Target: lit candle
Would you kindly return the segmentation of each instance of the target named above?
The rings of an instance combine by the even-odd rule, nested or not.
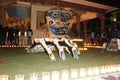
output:
[[[87,70],[87,75],[89,76],[93,75],[93,69],[90,67],[88,67]]]
[[[42,80],[50,80],[50,72],[42,72]]]
[[[79,73],[80,77],[86,77],[86,68],[80,68],[80,69]]]
[[[15,80],[24,80],[24,75],[22,74],[18,74],[15,76]]]
[[[120,64],[118,64],[118,70],[120,73]]]
[[[106,73],[105,68],[105,66],[101,66],[100,69],[100,73],[102,73],[102,74]]]
[[[105,68],[106,73],[110,73],[111,72],[111,68],[110,65],[106,65]]]
[[[38,80],[38,74],[36,73],[31,73],[29,76],[30,79],[28,80]]]
[[[0,80],[9,80],[9,76],[7,75],[0,75]]]
[[[52,80],[60,80],[60,72],[58,71],[52,71]]]
[[[27,32],[25,32],[25,38],[27,36]]]
[[[95,75],[99,75],[99,68],[96,66],[93,67],[93,72]]]
[[[21,36],[21,32],[19,32],[18,35]]]
[[[69,80],[69,71],[67,70],[62,70],[62,80]]]
[[[116,72],[116,68],[115,65],[111,65],[112,69],[112,72]]]
[[[71,78],[78,78],[78,69],[71,69]]]

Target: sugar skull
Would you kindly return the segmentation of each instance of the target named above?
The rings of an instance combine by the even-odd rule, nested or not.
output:
[[[58,38],[65,37],[69,37],[70,29],[71,29],[73,20],[72,19],[73,17],[72,12],[69,11],[65,9],[61,8],[53,8],[47,11],[46,20],[48,22],[46,22],[48,26],[47,25],[46,31],[48,32],[48,36],[52,38]]]

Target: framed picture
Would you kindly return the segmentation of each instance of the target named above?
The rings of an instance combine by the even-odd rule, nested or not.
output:
[[[47,12],[43,11],[37,11],[37,26],[36,26],[38,30],[43,30],[44,29],[43,25],[44,25],[46,21],[45,20],[45,13]]]

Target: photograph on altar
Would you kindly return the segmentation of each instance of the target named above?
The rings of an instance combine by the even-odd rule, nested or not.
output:
[[[37,24],[36,28],[39,30],[44,30],[45,18],[45,13],[47,12],[43,11],[37,11]]]

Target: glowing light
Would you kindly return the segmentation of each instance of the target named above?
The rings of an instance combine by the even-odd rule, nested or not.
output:
[[[6,47],[9,47],[9,45],[6,45]]]
[[[100,73],[102,74],[106,73],[105,68],[105,66],[101,66],[100,69]]]
[[[27,32],[25,32],[25,38],[27,36]]]
[[[59,71],[52,71],[52,74],[49,73],[51,72],[42,72],[42,76],[41,80],[70,80],[70,78],[73,79],[79,79],[77,78],[82,77],[82,78],[78,80],[99,80],[97,79],[101,80],[97,77],[93,77],[93,75],[105,74],[108,73],[119,72],[120,70],[120,64],[113,64],[109,65],[95,66],[91,67],[83,68],[76,69],[76,68],[70,70],[70,73],[69,70],[62,70],[61,73],[61,75]],[[36,73],[30,73],[29,76],[29,80],[39,80],[39,75]],[[15,80],[25,80],[25,78],[24,74],[18,74],[15,76]],[[7,75],[0,75],[0,80],[9,80],[9,76]],[[87,75],[89,78],[86,78]]]
[[[86,68],[80,68],[80,69],[79,73],[80,77],[86,77]]]
[[[99,67],[95,66],[93,68],[93,74],[98,75],[99,75]]]
[[[89,76],[93,75],[93,71],[92,67],[88,67],[87,70],[87,75]]]
[[[15,76],[15,80],[24,80],[24,75],[22,74],[18,74]]]
[[[18,35],[21,36],[21,32],[19,32]]]
[[[79,48],[79,50],[89,50],[86,48]]]
[[[42,72],[42,80],[50,80],[50,72]]]
[[[67,70],[62,70],[62,76],[61,74],[62,78],[61,76],[62,80],[69,80],[69,71]]]
[[[117,20],[118,19],[114,18],[113,21],[116,22]]]
[[[116,68],[115,65],[111,65],[112,71],[112,72],[116,72]]]
[[[118,64],[117,67],[117,71],[120,71],[120,64]]]
[[[31,73],[29,76],[30,79],[28,80],[38,80],[38,74],[36,73]]]
[[[52,80],[60,80],[60,72],[58,71],[52,71]]]
[[[118,71],[120,71],[120,67],[119,64],[116,64],[116,71],[120,72]]]
[[[84,43],[84,46],[88,45],[86,44],[88,43]]]
[[[111,70],[109,65],[105,65],[105,72],[107,73],[111,72],[109,71]]]
[[[7,75],[0,75],[0,80],[9,80],[9,76]]]
[[[2,45],[2,47],[5,47],[5,45]]]
[[[95,46],[95,48],[102,48],[102,46]]]
[[[111,73],[112,72],[112,68],[111,65],[107,65],[107,71],[105,72]]]
[[[72,39],[72,41],[83,41],[83,39]]]
[[[13,46],[16,47],[16,45]]]
[[[71,78],[78,78],[78,69],[71,69]]]
[[[84,48],[84,50],[89,50],[86,48]]]

